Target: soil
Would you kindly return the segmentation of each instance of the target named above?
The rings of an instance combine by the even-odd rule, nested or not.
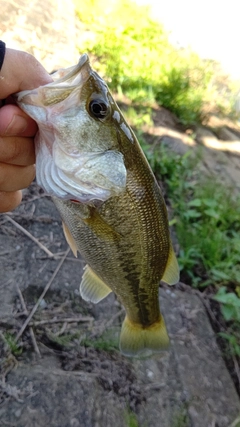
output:
[[[208,303],[198,292],[180,283],[173,288],[162,286],[160,292],[160,303],[172,343],[170,351],[149,358],[129,359],[122,356],[118,349],[118,336],[125,312],[113,294],[97,305],[84,302],[79,295],[79,286],[85,262],[80,258],[76,259],[69,250],[62,232],[60,217],[51,200],[33,183],[24,193],[23,203],[13,212],[0,216],[0,411],[1,426],[22,427],[44,426],[69,427],[135,426],[148,427],[183,427],[190,426],[223,427],[238,426],[240,410],[239,397],[224,362],[206,311]],[[4,40],[13,47],[25,49],[34,54],[49,71],[76,62],[77,40],[81,30],[75,20],[73,2],[50,0],[44,3],[34,0],[29,8],[29,2],[23,0],[7,2],[0,0]],[[202,149],[202,167],[204,172],[221,174],[223,180],[238,190],[240,183],[240,128],[237,124],[211,116],[205,126],[194,129],[183,129],[174,115],[162,108],[155,110],[154,127],[144,129],[150,138],[159,143],[166,142],[176,153],[184,154],[188,149],[197,150]],[[36,312],[23,330],[26,321],[36,305],[39,300]]]

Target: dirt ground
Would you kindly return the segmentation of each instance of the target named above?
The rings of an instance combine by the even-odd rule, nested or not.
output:
[[[24,192],[23,204],[15,211],[0,217],[0,425],[15,427],[41,427],[46,425],[60,427],[119,427],[191,427],[236,427],[240,425],[240,410],[239,397],[224,363],[206,312],[206,305],[197,292],[188,288],[181,283],[173,288],[162,287],[160,291],[160,303],[172,343],[170,351],[147,359],[129,359],[122,356],[118,349],[118,336],[125,313],[113,294],[97,305],[86,303],[80,298],[79,287],[84,265],[82,258],[76,259],[69,250],[62,232],[60,217],[52,201],[34,184]],[[59,66],[66,66],[76,62],[79,28],[75,26],[73,2],[49,0],[43,4],[37,0],[29,3],[24,0],[6,2],[0,0],[2,38],[14,47],[30,51],[51,71]],[[202,166],[205,171],[214,171],[238,190],[240,183],[240,126],[211,116],[207,127],[183,131],[176,118],[166,110],[160,109],[155,111],[154,126],[145,131],[168,145],[181,155],[190,148],[195,150],[202,148]]]

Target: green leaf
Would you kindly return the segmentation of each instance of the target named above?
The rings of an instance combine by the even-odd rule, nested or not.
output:
[[[229,280],[229,275],[226,273],[222,271],[218,270],[214,268],[213,267],[210,271],[210,273],[218,279]]]
[[[193,207],[199,207],[203,204],[202,203],[201,199],[197,198],[199,199],[194,199],[189,202],[188,205],[188,206]]]
[[[229,321],[234,319],[235,317],[235,311],[234,307],[233,307],[229,305],[222,305],[221,308],[222,313],[226,321]]]
[[[214,218],[217,219],[219,218],[219,213],[215,211],[216,210],[209,208],[211,209],[206,209],[204,212],[206,215]]]
[[[200,213],[193,209],[190,209],[186,211],[185,216],[185,217],[189,219],[190,218],[197,218],[201,217],[201,213]]]

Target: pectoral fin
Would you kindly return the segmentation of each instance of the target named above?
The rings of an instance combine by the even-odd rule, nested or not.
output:
[[[90,215],[88,218],[84,218],[83,221],[101,240],[106,241],[112,241],[117,240],[121,237],[119,233],[114,230],[111,225],[108,224],[99,214],[96,209],[92,208],[92,210],[90,207]]]
[[[165,269],[164,274],[161,280],[165,282],[170,285],[174,285],[175,284],[179,281],[179,268],[178,263],[172,246],[171,244],[170,248],[168,261]]]
[[[111,291],[111,289],[95,274],[89,266],[86,266],[85,269],[80,286],[80,294],[85,301],[89,301],[95,303],[97,303],[106,297]]]
[[[71,233],[65,223],[63,221],[62,226],[63,224],[63,229],[65,237],[72,251],[75,256],[76,257],[77,257],[77,253],[78,249],[75,241]]]

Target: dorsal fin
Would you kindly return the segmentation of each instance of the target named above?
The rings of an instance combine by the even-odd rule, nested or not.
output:
[[[169,257],[167,263],[164,273],[164,274],[161,280],[165,282],[170,285],[172,285],[176,284],[179,280],[179,268],[175,253],[171,243],[169,253]]]

